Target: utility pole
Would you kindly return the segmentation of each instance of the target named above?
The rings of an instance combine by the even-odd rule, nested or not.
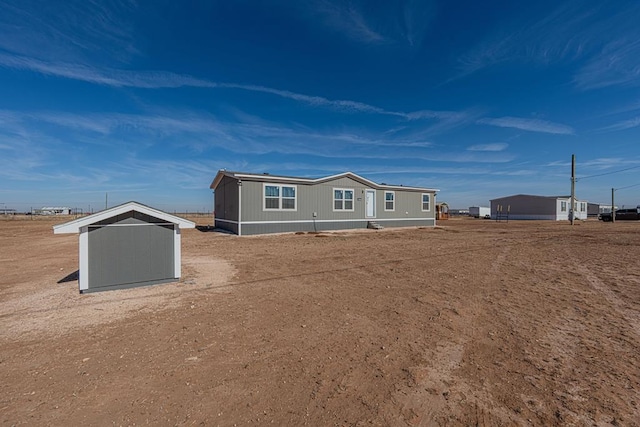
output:
[[[574,225],[575,213],[575,154],[572,155],[571,179],[571,205],[570,210],[571,218],[571,225]]]
[[[615,213],[614,196],[615,190],[613,187],[611,190],[611,212],[612,222],[615,222]]]

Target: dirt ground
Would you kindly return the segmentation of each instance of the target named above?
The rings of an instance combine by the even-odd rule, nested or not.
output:
[[[211,232],[183,230],[183,277],[179,283],[82,295],[77,291],[78,236],[53,234],[51,226],[61,220],[0,220],[0,420],[3,425],[125,425],[496,426],[640,426],[640,223],[562,222],[497,222],[471,219],[442,221],[438,227],[313,234],[289,234],[242,238]]]

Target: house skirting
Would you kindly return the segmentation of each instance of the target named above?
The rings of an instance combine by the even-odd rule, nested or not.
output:
[[[371,218],[373,219],[335,220],[304,220],[282,221],[252,221],[242,222],[240,225],[234,221],[215,219],[215,227],[242,235],[253,235],[275,233],[298,232],[314,232],[340,230],[358,229],[367,228],[368,223],[373,220],[384,227],[388,227],[435,226],[435,219],[431,218],[413,218],[391,219]]]

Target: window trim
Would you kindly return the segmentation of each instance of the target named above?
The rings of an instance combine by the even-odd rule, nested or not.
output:
[[[263,201],[263,211],[268,212],[293,212],[297,211],[298,204],[297,201],[298,192],[297,189],[297,185],[285,184],[267,183],[263,183],[262,199]],[[277,198],[278,202],[278,208],[267,208],[266,205],[267,196],[266,195],[266,186],[272,187],[276,187],[279,189]],[[283,208],[283,199],[293,199],[290,197],[283,197],[283,188],[285,187],[294,189],[294,208]],[[277,199],[274,197],[270,197],[268,198]]]
[[[395,192],[396,191],[384,191],[384,211],[391,212],[395,212],[396,201]],[[392,202],[394,206],[390,209],[387,208],[387,204],[388,202]],[[391,201],[387,200],[387,194],[392,194],[392,199]]]
[[[429,193],[422,193],[421,196],[421,211],[424,212],[430,212],[431,210],[431,194]],[[427,196],[428,200],[427,202],[428,206],[428,209],[425,210],[424,207],[425,202],[424,201],[424,196]]]
[[[562,212],[566,212],[567,210],[567,202],[565,201],[561,201],[560,210]]]
[[[334,212],[355,212],[355,190],[352,188],[340,188],[336,187],[332,189],[332,207]],[[345,209],[345,201],[349,199],[344,198],[346,190],[352,192],[352,198],[350,199],[352,203],[352,209]],[[336,191],[343,191],[343,199],[336,199],[335,194]],[[337,200],[342,200],[342,209],[337,209],[335,204]]]

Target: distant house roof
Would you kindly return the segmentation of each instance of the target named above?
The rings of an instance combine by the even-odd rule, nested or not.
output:
[[[181,218],[133,201],[125,203],[69,222],[53,226],[54,234],[74,233],[78,233],[81,228],[112,217],[129,212],[133,210],[159,219],[171,223],[177,224],[182,228],[195,228],[194,222]]]
[[[539,198],[550,199],[570,199],[571,197],[570,195],[548,196],[533,195],[525,194],[515,194],[517,195],[512,195],[491,199],[490,201],[508,198],[519,197]],[[576,199],[577,201],[581,201],[580,200],[577,196]]]
[[[255,181],[279,183],[277,182],[288,183],[295,183],[312,185],[347,177],[375,189],[398,190],[435,192],[440,191],[436,189],[398,185],[379,184],[367,179],[352,172],[346,172],[334,175],[318,178],[309,178],[264,174],[245,173],[220,170],[209,187],[214,190],[219,184],[222,179],[226,176],[239,180],[245,179]]]

